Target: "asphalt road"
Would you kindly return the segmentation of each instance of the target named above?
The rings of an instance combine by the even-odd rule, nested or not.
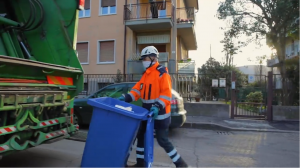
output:
[[[299,167],[299,134],[291,133],[278,133],[256,132],[222,132],[206,130],[190,129],[181,128],[174,130],[170,133],[170,138],[182,157],[193,167]],[[24,151],[19,152],[3,158],[0,162],[0,167],[79,167],[85,143],[71,140],[63,140],[55,143],[43,145]],[[171,161],[163,150],[155,143],[155,162],[154,166],[164,166],[169,167],[172,165]],[[135,155],[133,150],[130,160],[134,160]]]

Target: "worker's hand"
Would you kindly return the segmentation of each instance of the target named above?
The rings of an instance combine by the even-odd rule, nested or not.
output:
[[[118,100],[123,101],[125,101],[125,96],[123,94],[122,96],[118,98]]]
[[[150,112],[153,112],[153,119],[156,119],[158,115],[159,109],[158,107],[154,106],[152,106],[150,110]]]

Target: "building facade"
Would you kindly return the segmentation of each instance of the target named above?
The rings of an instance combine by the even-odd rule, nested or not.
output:
[[[195,62],[189,58],[188,51],[197,49],[197,44],[195,31],[196,15],[198,8],[198,0],[118,0],[85,0],[85,10],[79,11],[79,18],[77,52],[85,74],[117,74],[117,69],[123,74],[141,74],[143,70],[142,64],[136,60],[140,55],[141,50],[148,45],[152,45],[156,47],[160,53],[159,62],[169,68],[170,74],[189,74],[195,72]],[[97,79],[98,83],[105,80],[111,83],[113,79]]]

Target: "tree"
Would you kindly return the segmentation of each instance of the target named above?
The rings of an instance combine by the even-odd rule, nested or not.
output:
[[[286,76],[285,56],[286,36],[290,34],[298,34],[295,36],[299,36],[299,28],[295,21],[299,16],[299,0],[226,0],[220,3],[218,10],[218,18],[224,20],[230,19],[231,23],[230,29],[233,33],[235,37],[237,37],[243,34],[247,35],[250,38],[246,41],[246,45],[254,41],[259,43],[261,39],[267,38],[270,46],[276,50],[278,58],[280,65],[280,72],[283,80],[285,80]],[[284,82],[283,84],[282,95],[286,92],[286,88]],[[285,101],[282,96],[282,101],[283,105],[285,105]]]
[[[231,66],[232,64],[233,66],[233,56],[237,54],[237,52],[241,46],[242,45],[235,46],[237,45],[233,42],[233,38],[234,36],[230,33],[232,32],[228,31],[224,33],[224,39],[221,41],[219,42],[223,43],[223,51],[221,52],[225,52],[225,65]],[[242,44],[239,40],[238,44]]]
[[[228,97],[229,89],[231,86],[231,71],[234,71],[236,74],[236,87],[240,87],[244,85],[245,85],[246,81],[245,75],[235,67],[222,64],[213,58],[211,57],[206,61],[207,62],[200,67],[202,68],[198,68],[198,72],[199,76],[198,81],[198,92],[203,95],[207,93],[210,93],[210,98],[214,94],[216,94],[216,90],[211,88],[212,83],[212,79],[226,78],[226,93]]]

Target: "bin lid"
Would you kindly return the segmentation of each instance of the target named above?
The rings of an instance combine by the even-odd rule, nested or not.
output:
[[[107,97],[102,97],[100,98],[96,98],[90,99],[89,98],[87,103],[92,106],[95,107],[113,112],[117,113],[133,118],[139,119],[143,119],[143,120],[147,118],[147,114],[150,112],[148,110],[142,107],[138,106],[118,100],[118,99]],[[121,108],[116,107],[116,105],[119,106],[126,107],[131,107],[131,111],[126,110]]]

